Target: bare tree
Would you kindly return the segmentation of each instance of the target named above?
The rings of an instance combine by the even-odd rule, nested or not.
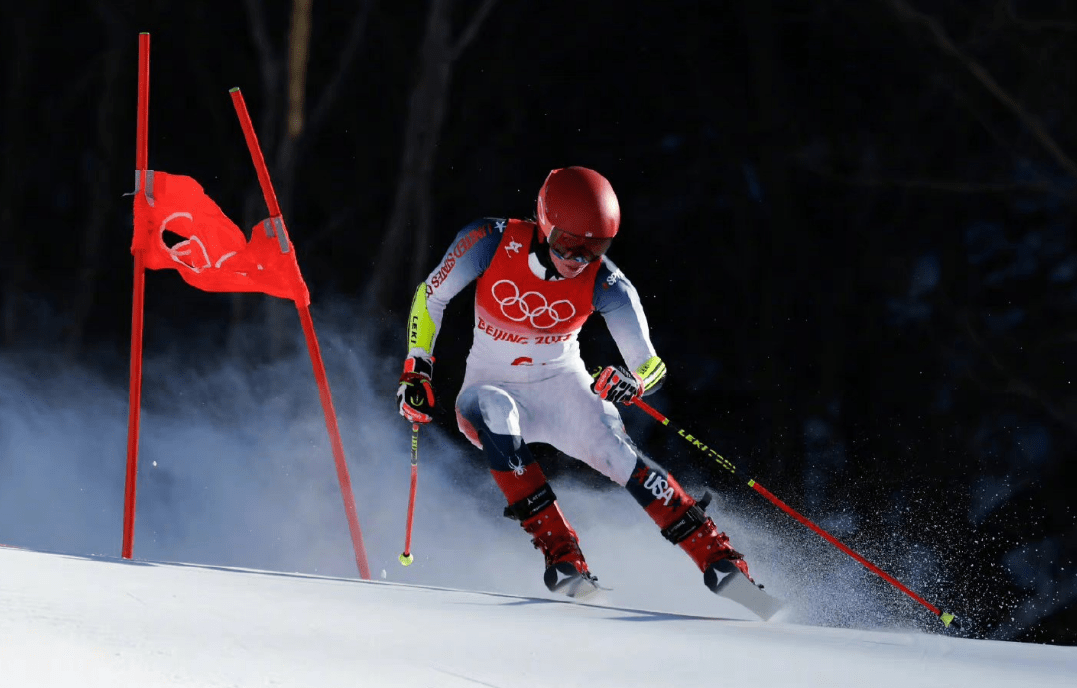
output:
[[[0,240],[7,248],[6,255],[0,258],[3,275],[0,290],[0,345],[11,346],[16,342],[19,316],[18,308],[30,267],[25,260],[16,259],[9,262],[9,258],[25,255],[25,229],[18,224],[26,176],[23,167],[25,160],[25,142],[29,140],[28,129],[28,114],[25,110],[25,99],[30,81],[33,47],[37,41],[41,12],[40,3],[28,3],[22,5],[4,6],[3,25],[5,29],[5,87],[2,110],[3,136],[0,142]]]
[[[927,29],[938,48],[948,55],[958,60],[969,73],[1000,103],[1018,119],[1056,163],[1072,177],[1077,179],[1077,163],[1066,153],[1055,139],[1031,112],[1005,89],[998,82],[984,66],[961,48],[952,40],[940,22],[934,18],[915,9],[904,0],[889,0],[889,4],[895,14],[904,21],[918,24]]]
[[[458,37],[453,39],[451,21],[454,0],[430,0],[424,36],[419,51],[418,75],[410,95],[396,192],[384,239],[376,256],[368,293],[373,304],[388,308],[399,288],[418,283],[422,278],[431,248],[432,176],[451,90],[454,64],[478,34],[498,0],[484,0]],[[402,270],[405,259],[411,264]]]
[[[104,201],[109,195],[114,179],[104,171],[113,168],[119,154],[115,132],[117,94],[123,58],[128,54],[130,32],[121,14],[107,4],[100,4],[95,6],[105,28],[104,34],[108,42],[103,54],[103,68],[100,72],[100,89],[98,93],[96,115],[96,148],[93,155],[93,165],[85,172],[89,177],[86,181],[91,200],[82,229],[78,268],[66,325],[65,342],[66,355],[69,359],[77,356],[82,347],[86,326],[96,299],[101,271],[103,237],[114,206]]]
[[[341,85],[353,63],[364,36],[373,0],[365,0],[357,10],[343,46],[339,48],[338,59],[332,77],[320,91],[308,118],[306,93],[312,19],[312,0],[293,0],[286,58],[274,46],[268,31],[264,6],[261,0],[245,0],[250,30],[259,58],[264,104],[255,115],[258,120],[258,135],[271,172],[278,200],[286,219],[295,191],[297,170],[303,147],[316,133],[339,95]],[[287,340],[283,335],[290,317],[290,306],[277,298],[265,301],[265,324],[270,337],[269,355],[281,353]],[[244,226],[248,227],[265,215],[264,203],[260,190],[253,184],[245,202]],[[235,338],[235,325],[246,318],[247,305],[253,297],[235,293],[232,297],[232,322],[229,347],[235,351],[240,345]],[[296,242],[302,245],[302,234],[298,234],[290,227]]]

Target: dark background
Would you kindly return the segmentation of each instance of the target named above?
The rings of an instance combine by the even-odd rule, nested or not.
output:
[[[133,186],[138,31],[152,34],[149,167],[194,176],[237,223],[248,228],[266,214],[227,90],[239,85],[252,113],[315,306],[348,298],[365,314],[354,326],[375,334],[388,354],[404,354],[404,314],[413,291],[463,225],[480,216],[529,217],[546,172],[567,165],[592,166],[610,179],[622,203],[622,231],[609,254],[638,288],[671,379],[653,403],[788,502],[871,558],[926,547],[947,566],[947,583],[921,592],[940,605],[972,613],[972,636],[1040,642],[1077,643],[1073,465],[1077,431],[1077,257],[1072,216],[1077,190],[1077,3],[1070,0],[849,0],[631,3],[434,0],[331,2],[72,2],[3,3],[0,75],[0,348],[12,353],[34,349],[66,364],[101,366],[125,385],[132,267],[130,190]],[[262,328],[274,337],[257,355],[273,358],[296,327],[285,303],[262,296],[201,294],[168,273],[148,277],[147,347],[214,344],[250,354],[237,333]],[[643,446],[680,476],[706,480],[735,500],[742,494],[718,469],[629,409],[625,418]],[[469,290],[450,307],[438,350],[437,383],[446,407],[457,390],[470,337]],[[583,343],[588,363],[612,362],[616,355],[599,322],[588,324]],[[288,130],[287,114],[303,112],[303,126]],[[388,405],[397,374],[383,374]],[[571,468],[545,453],[552,472]]]

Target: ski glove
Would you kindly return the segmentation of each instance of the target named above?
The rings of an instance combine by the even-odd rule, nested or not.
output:
[[[638,375],[621,366],[607,366],[598,373],[590,389],[604,399],[614,403],[622,403],[628,406],[641,397],[644,390],[642,378]]]
[[[399,414],[409,421],[415,423],[429,423],[432,419],[432,414],[435,404],[435,394],[431,379],[433,360],[417,356],[411,356],[406,359],[396,395]]]

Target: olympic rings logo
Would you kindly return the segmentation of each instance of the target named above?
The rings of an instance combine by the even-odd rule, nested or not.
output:
[[[510,280],[504,279],[495,283],[491,289],[491,295],[500,306],[502,314],[507,318],[515,322],[529,321],[531,325],[537,329],[548,329],[575,317],[576,309],[570,301],[562,299],[549,304],[544,295],[534,290],[521,294],[518,286]]]

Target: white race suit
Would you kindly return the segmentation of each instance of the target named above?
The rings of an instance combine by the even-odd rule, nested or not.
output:
[[[482,219],[465,227],[416,293],[409,321],[409,355],[432,359],[446,304],[470,283],[476,281],[473,341],[456,407],[460,430],[481,449],[483,432],[549,444],[570,456],[585,462],[620,485],[625,486],[641,455],[628,437],[615,405],[598,397],[590,388],[592,381],[580,356],[578,335],[585,321],[595,311],[602,315],[627,367],[639,375],[647,392],[656,389],[666,371],[652,344],[638,292],[621,271],[605,255],[574,278],[563,279],[547,258],[548,250],[535,223],[517,220]],[[520,470],[513,458],[487,451],[493,469]]]

